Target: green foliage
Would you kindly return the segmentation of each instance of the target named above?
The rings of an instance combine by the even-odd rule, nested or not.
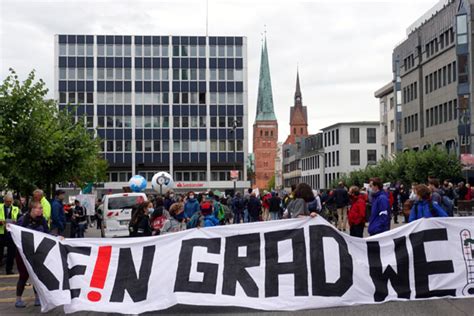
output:
[[[397,154],[392,160],[383,159],[373,166],[351,172],[349,176],[341,178],[348,186],[353,185],[361,186],[365,183],[368,183],[369,179],[373,177],[377,177],[381,178],[383,182],[400,182],[408,185],[414,182],[421,183],[425,183],[430,175],[439,179],[451,179],[453,180],[462,178],[462,167],[457,156],[437,147],[432,147],[424,151],[409,151]]]
[[[268,181],[267,186],[267,191],[272,191],[270,190],[275,189],[275,175],[273,174],[272,178]]]
[[[59,111],[57,105],[54,100],[46,100],[47,89],[43,80],[36,81],[34,70],[30,73],[25,81],[20,82],[16,73],[10,68],[10,74],[3,82],[0,87],[0,189],[5,188],[26,194],[31,192],[35,187],[39,187],[50,193],[53,186],[62,182],[74,182],[79,186],[86,182],[96,182],[104,180],[107,163],[99,157],[99,140],[92,137],[83,124],[75,123],[73,118],[66,111]]]

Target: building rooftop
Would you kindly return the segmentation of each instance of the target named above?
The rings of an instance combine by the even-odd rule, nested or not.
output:
[[[355,122],[339,122],[321,129],[323,131],[327,131],[325,130],[331,129],[337,126],[347,125],[362,126],[379,126],[381,122],[377,121],[357,121]]]
[[[381,88],[375,91],[374,95],[376,98],[380,98],[384,96],[393,92],[393,82],[389,82]]]

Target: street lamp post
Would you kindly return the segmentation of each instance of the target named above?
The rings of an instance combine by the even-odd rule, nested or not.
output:
[[[234,156],[234,172],[237,168],[236,149],[236,129],[238,125],[238,121],[234,119],[232,127],[232,131],[234,136],[234,142],[233,146]],[[238,179],[238,178],[233,180],[233,193],[235,196],[236,192],[236,183]]]

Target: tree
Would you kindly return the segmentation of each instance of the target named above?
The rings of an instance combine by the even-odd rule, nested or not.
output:
[[[93,137],[82,123],[74,123],[74,117],[66,111],[59,111],[55,101],[44,99],[48,91],[43,80],[36,81],[34,70],[30,73],[25,81],[20,82],[16,73],[10,68],[10,75],[5,79],[0,87],[0,182],[0,188],[7,188],[23,194],[30,194],[35,187],[43,188],[50,195],[56,184],[63,182],[73,182],[80,185],[86,182],[96,182],[104,180],[107,163],[99,155],[100,140]]]
[[[462,179],[462,166],[457,156],[437,147],[432,147],[423,151],[409,151],[396,154],[392,160],[384,159],[380,160],[375,166],[369,166],[364,169],[354,171],[341,179],[349,186],[352,185],[362,186],[364,183],[368,183],[369,179],[373,177],[377,177],[381,178],[383,182],[399,182],[409,185],[414,182],[421,183],[425,183],[430,176],[443,180],[448,179],[455,181]]]
[[[275,174],[273,174],[272,178],[268,181],[267,186],[267,190],[270,191],[273,189],[275,189]]]

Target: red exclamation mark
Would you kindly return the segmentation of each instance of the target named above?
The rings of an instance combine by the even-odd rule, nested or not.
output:
[[[99,249],[97,258],[95,266],[90,284],[90,287],[93,288],[103,289],[106,279],[109,265],[111,256],[112,246],[100,246]],[[101,297],[101,293],[94,291],[90,291],[87,296],[90,301],[95,302],[100,301]]]

